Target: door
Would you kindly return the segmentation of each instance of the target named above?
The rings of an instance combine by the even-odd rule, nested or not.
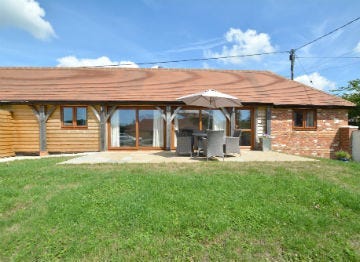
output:
[[[157,109],[125,108],[118,108],[112,115],[110,119],[109,128],[110,141],[109,146],[110,149],[127,149],[150,148],[162,148],[164,145],[164,121],[162,117],[162,111]]]
[[[241,131],[240,146],[245,147],[252,147],[253,135],[253,120],[252,122],[253,116],[253,110],[251,109],[237,109],[235,115],[236,116],[235,121],[236,129],[241,129]]]

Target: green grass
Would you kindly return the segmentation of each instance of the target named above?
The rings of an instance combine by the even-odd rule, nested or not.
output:
[[[231,163],[214,162],[191,164],[136,164],[64,166],[55,164],[65,159],[53,158],[49,159],[21,161],[0,164],[0,261],[69,260],[103,261],[132,260],[286,260],[294,261],[311,260],[360,261],[360,164],[326,160],[315,162],[271,163]]]

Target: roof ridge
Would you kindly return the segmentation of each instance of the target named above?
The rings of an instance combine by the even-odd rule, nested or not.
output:
[[[120,67],[110,66],[106,67],[96,66],[71,67],[45,66],[0,66],[0,70],[7,70],[11,69],[16,70],[42,70],[40,69],[49,70],[68,70],[87,69],[92,70],[90,69],[111,70],[124,70],[155,71],[202,71],[207,72],[205,71],[216,72],[242,72],[246,73],[247,72],[251,73],[268,72],[272,73],[267,70],[257,70],[245,69],[247,70],[239,69],[228,69],[194,68],[143,68],[145,67],[140,68]]]

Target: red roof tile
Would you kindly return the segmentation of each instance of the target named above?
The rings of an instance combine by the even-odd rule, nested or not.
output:
[[[351,102],[342,99],[294,81],[286,79],[269,71],[219,70],[179,69],[139,69],[117,68],[0,68],[0,101],[20,102],[25,101],[53,101],[92,102],[101,101],[126,102],[135,101],[139,102],[150,101],[175,102],[178,97],[210,89],[216,90],[237,97],[244,103],[261,103],[278,105],[329,106],[354,106]]]

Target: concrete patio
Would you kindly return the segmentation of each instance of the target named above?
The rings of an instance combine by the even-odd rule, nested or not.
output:
[[[190,163],[194,163],[202,161],[206,161],[206,157],[177,156],[172,150],[171,152],[167,151],[108,151],[104,152],[89,153],[63,162],[60,164],[89,164],[112,163],[162,163],[167,162]],[[258,151],[243,150],[241,155],[228,156],[223,160],[226,162],[238,162],[261,161],[316,161],[314,159],[270,151],[266,152]],[[209,161],[222,161],[222,158],[214,158]]]

